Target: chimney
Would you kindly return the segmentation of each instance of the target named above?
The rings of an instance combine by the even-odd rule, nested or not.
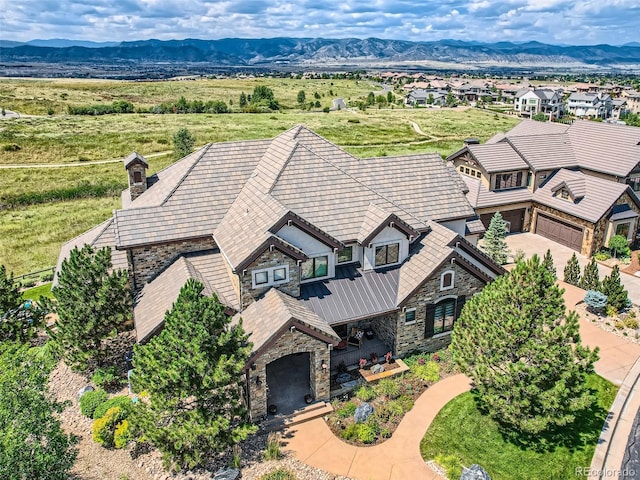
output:
[[[146,170],[149,166],[145,158],[135,151],[124,159],[124,166],[128,173],[129,185],[129,189],[131,201],[134,200],[147,190]]]

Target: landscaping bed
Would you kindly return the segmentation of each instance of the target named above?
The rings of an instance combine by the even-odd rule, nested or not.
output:
[[[632,342],[640,344],[640,329],[638,328],[640,321],[640,308],[636,306],[631,307],[630,309],[613,317],[602,314],[594,313],[588,309],[585,303],[582,302],[576,305],[575,310],[579,316],[595,324],[603,330],[614,334],[618,336],[623,337]]]
[[[352,445],[367,446],[378,444],[391,437],[405,415],[413,406],[418,397],[432,384],[457,372],[449,350],[445,350],[434,354],[421,353],[407,357],[399,364],[395,364],[396,369],[400,369],[405,362],[409,370],[395,376],[368,383],[360,376],[360,386],[354,390],[335,399],[332,403],[334,410],[326,419],[328,426],[337,437]],[[372,407],[372,411],[365,420],[360,417],[358,422],[354,419],[357,409],[359,418],[366,403]],[[354,380],[360,375],[357,370],[351,373]],[[392,372],[394,368],[390,368],[386,373]]]

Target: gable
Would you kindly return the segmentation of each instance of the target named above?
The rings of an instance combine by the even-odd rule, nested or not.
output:
[[[332,252],[333,248],[320,240],[316,237],[309,234],[294,225],[285,225],[278,230],[277,229],[276,235],[304,252],[307,256],[311,257]]]

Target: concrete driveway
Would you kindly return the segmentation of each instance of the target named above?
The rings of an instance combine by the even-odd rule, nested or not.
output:
[[[591,259],[567,247],[539,235],[530,233],[520,233],[507,236],[506,241],[512,257],[518,249],[525,252],[527,258],[531,257],[533,254],[537,254],[542,258],[548,249],[550,249],[553,257],[557,275],[559,280],[564,280],[564,269],[568,261],[575,252],[582,269]],[[630,300],[635,304],[640,304],[640,278],[625,273],[621,273],[621,280],[628,292]],[[610,274],[612,269],[599,263],[598,267],[601,279]]]

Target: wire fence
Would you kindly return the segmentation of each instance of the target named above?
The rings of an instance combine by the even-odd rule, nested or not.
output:
[[[23,287],[29,287],[34,285],[39,282],[47,282],[52,281],[55,270],[55,266],[53,266],[40,270],[13,277],[14,282],[19,284]]]

